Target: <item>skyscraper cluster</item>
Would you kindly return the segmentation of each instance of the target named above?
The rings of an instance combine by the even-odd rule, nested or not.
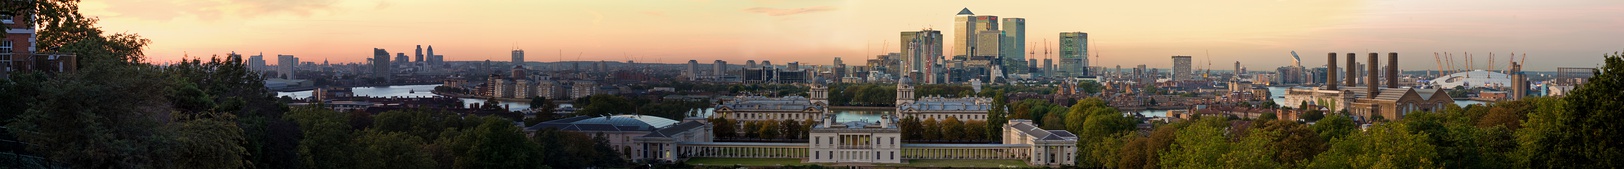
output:
[[[892,79],[908,76],[918,82],[927,84],[942,83],[955,83],[976,80],[995,83],[1018,77],[1032,78],[1039,77],[1068,77],[1087,76],[1088,38],[1085,32],[1064,32],[1059,34],[1061,64],[1057,69],[1050,58],[1043,58],[1044,64],[1039,64],[1036,56],[1029,56],[1026,37],[1026,18],[1003,18],[992,15],[977,15],[965,7],[955,15],[951,41],[953,45],[944,49],[943,36],[941,31],[929,29],[901,32],[899,41],[901,46],[898,56],[880,55],[879,59],[872,59],[866,69],[892,75]],[[897,62],[894,66],[890,62]]]

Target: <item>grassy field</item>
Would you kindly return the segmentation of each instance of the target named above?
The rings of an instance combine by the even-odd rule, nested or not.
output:
[[[949,167],[947,166],[956,167],[1029,167],[1025,162],[1018,160],[944,160],[934,159],[930,160],[920,159],[910,160],[907,165],[891,165],[883,164],[879,166],[921,167]]]
[[[749,166],[770,166],[793,165],[805,165],[800,163],[801,159],[785,158],[691,158],[686,161],[686,163],[691,165],[718,166],[730,166],[734,165]]]

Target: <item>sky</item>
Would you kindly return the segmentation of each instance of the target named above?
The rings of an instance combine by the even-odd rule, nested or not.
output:
[[[1553,70],[1557,67],[1596,67],[1603,55],[1624,49],[1624,0],[1384,0],[1362,1],[1326,0],[1159,0],[1137,1],[1091,0],[1040,1],[901,0],[866,1],[754,0],[597,0],[587,1],[517,0],[83,0],[80,12],[100,18],[100,25],[106,31],[134,33],[153,40],[145,54],[154,62],[171,62],[181,58],[238,53],[267,55],[267,63],[276,63],[274,55],[295,55],[304,61],[361,62],[373,55],[372,47],[413,56],[416,45],[432,46],[449,61],[507,61],[512,49],[525,49],[527,61],[603,60],[671,63],[725,61],[737,65],[749,60],[770,60],[778,63],[829,64],[837,56],[849,64],[898,50],[899,32],[932,29],[944,32],[946,46],[952,46],[953,15],[965,7],[979,15],[993,15],[1005,18],[1027,18],[1027,48],[1042,60],[1046,48],[1056,54],[1058,32],[1087,32],[1092,40],[1093,66],[1131,66],[1171,67],[1171,55],[1193,55],[1198,70],[1210,63],[1214,69],[1227,70],[1237,61],[1255,72],[1292,64],[1290,51],[1300,53],[1304,66],[1323,66],[1326,53],[1400,52],[1401,69],[1437,69],[1438,63],[1424,58],[1438,52],[1455,53],[1458,67],[1464,67],[1464,52],[1475,56],[1478,69],[1486,69],[1492,63],[1503,70],[1510,52],[1529,57],[1525,70]],[[1487,61],[1491,52],[1499,60]]]

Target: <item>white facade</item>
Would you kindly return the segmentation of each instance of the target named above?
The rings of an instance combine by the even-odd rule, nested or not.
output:
[[[879,124],[863,122],[833,123],[834,116],[828,116],[821,125],[815,126],[809,133],[809,153],[806,162],[819,163],[903,163],[903,158],[901,151],[902,145],[900,129],[892,123],[894,119],[884,116]]]

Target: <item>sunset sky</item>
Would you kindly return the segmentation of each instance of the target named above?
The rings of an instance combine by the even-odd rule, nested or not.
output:
[[[692,59],[705,63],[719,59],[741,65],[746,59],[825,64],[840,56],[849,64],[898,49],[898,32],[934,28],[951,38],[953,15],[965,7],[979,15],[1027,18],[1028,49],[1035,49],[1041,60],[1045,38],[1052,47],[1059,32],[1088,31],[1101,55],[1095,66],[1131,66],[1170,67],[1172,55],[1192,55],[1198,63],[1210,60],[1214,68],[1227,69],[1237,60],[1252,70],[1268,70],[1291,64],[1289,51],[1297,51],[1309,67],[1323,65],[1326,52],[1399,52],[1403,69],[1436,69],[1433,52],[1471,52],[1486,63],[1490,51],[1498,55],[1494,63],[1504,67],[1507,52],[1527,53],[1529,70],[1552,70],[1556,67],[1596,67],[1603,53],[1624,51],[1624,0],[1569,1],[1481,0],[1418,0],[1340,1],[1302,0],[994,1],[876,0],[872,1],[710,0],[665,0],[657,1],[601,0],[580,1],[484,0],[86,0],[80,5],[83,13],[101,18],[100,26],[106,31],[137,33],[154,41],[145,52],[155,62],[171,62],[185,55],[203,56],[233,52],[295,55],[305,61],[360,62],[372,55],[372,47],[412,55],[415,45],[431,45],[449,61],[482,60],[506,61],[512,48],[526,49],[529,61],[598,60],[679,63]]]

